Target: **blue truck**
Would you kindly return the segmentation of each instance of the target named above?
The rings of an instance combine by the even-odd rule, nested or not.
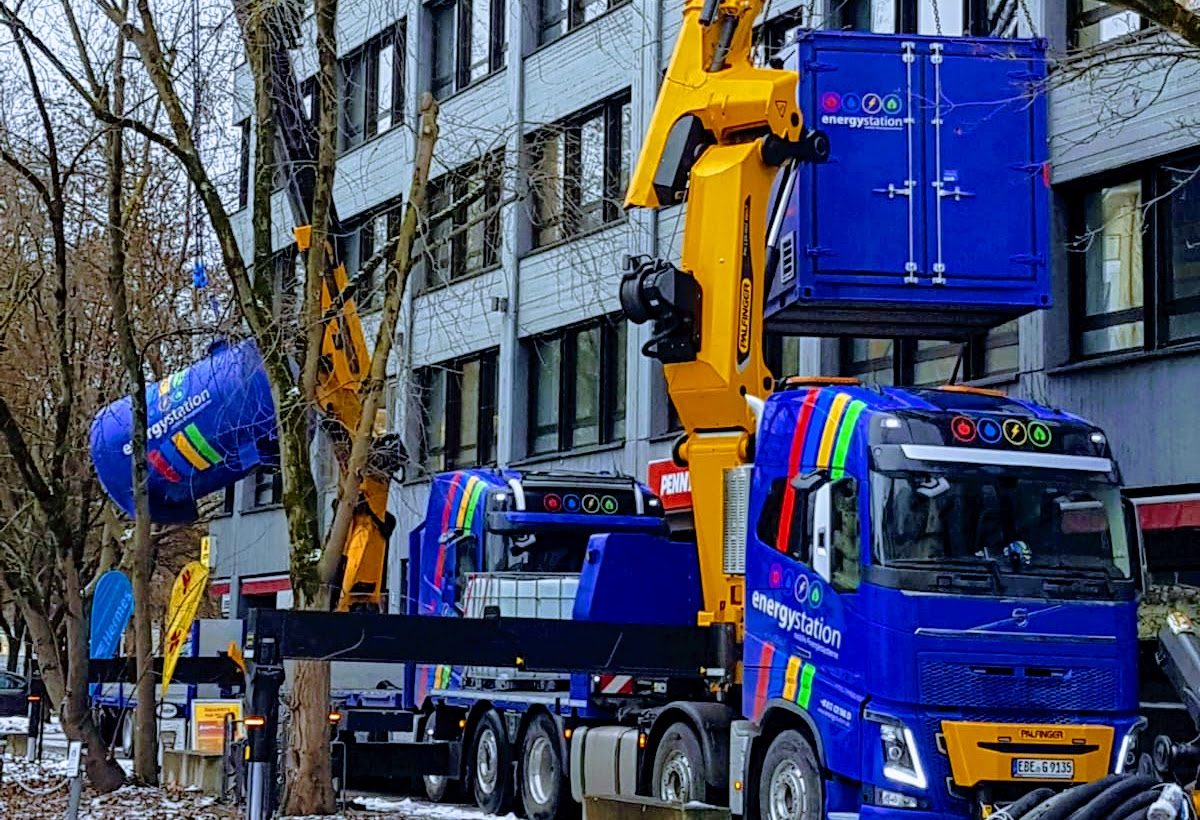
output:
[[[740,657],[690,676],[650,680],[621,674],[553,676],[498,668],[414,665],[407,670],[404,707],[417,711],[420,737],[456,747],[451,775],[426,778],[430,796],[442,800],[459,784],[482,809],[503,813],[519,798],[528,818],[553,818],[587,794],[635,794],[729,805],[734,814],[781,820],[854,817],[976,817],[1039,786],[1091,781],[1134,764],[1139,736],[1136,613],[1141,567],[1136,520],[1121,495],[1119,472],[1103,432],[1080,418],[1028,402],[972,389],[907,389],[791,380],[761,406],[755,462],[726,474],[726,570],[744,578],[745,625]],[[424,523],[410,534],[409,614],[472,618],[533,617],[636,623],[694,624],[703,599],[696,543],[670,537],[660,501],[641,482],[615,476],[462,469],[434,479]]]

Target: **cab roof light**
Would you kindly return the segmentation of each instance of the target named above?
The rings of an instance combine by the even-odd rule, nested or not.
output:
[[[976,395],[1000,398],[1007,398],[1007,394],[1000,390],[959,384],[951,384],[947,385],[941,385],[937,389],[944,392]]]
[[[861,386],[861,381],[855,377],[825,376],[792,376],[783,380],[783,388],[788,389],[809,386]]]

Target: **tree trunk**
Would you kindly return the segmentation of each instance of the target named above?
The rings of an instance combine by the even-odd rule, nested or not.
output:
[[[89,782],[96,791],[103,794],[120,788],[125,782],[125,772],[109,754],[105,743],[92,718],[88,691],[89,625],[83,599],[78,567],[71,562],[63,562],[66,641],[66,685],[61,700],[60,715],[64,732],[71,739],[82,740],[89,753],[86,758],[86,769]]]
[[[27,642],[25,622],[21,615],[18,607],[14,604],[11,625],[12,630],[9,640],[9,652],[6,662],[6,672],[17,673],[21,658],[21,652]]]
[[[330,814],[336,810],[330,770],[328,708],[330,697],[329,663],[322,661],[298,661],[293,675],[289,706],[290,714],[286,763],[286,780],[282,814]]]

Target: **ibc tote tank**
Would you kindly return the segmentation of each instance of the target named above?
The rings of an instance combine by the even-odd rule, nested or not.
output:
[[[149,488],[151,519],[159,523],[186,523],[197,519],[197,499],[222,489],[250,473],[257,465],[277,462],[277,426],[269,383],[256,345],[250,340],[231,345],[215,345],[210,356],[147,388]],[[132,403],[129,395],[103,408],[93,420],[90,439],[93,464],[104,490],[123,511],[133,516],[131,441]]]

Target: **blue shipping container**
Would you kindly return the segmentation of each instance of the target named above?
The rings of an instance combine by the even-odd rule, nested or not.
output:
[[[803,335],[912,336],[958,339],[1050,304],[1048,264],[1049,231],[1044,43],[1040,41],[807,31],[800,34],[790,66],[800,73],[799,100],[808,127],[826,131],[832,147],[828,164],[799,167],[778,241],[778,262],[768,278],[768,330]]]
[[[251,340],[234,345],[215,347],[210,356],[147,388],[149,494],[152,521],[163,523],[185,523],[197,520],[197,499],[224,488],[249,474],[259,464],[277,462],[277,427],[271,389],[257,348]],[[99,480],[109,497],[127,514],[133,516],[131,438],[133,405],[128,395],[100,410],[91,427],[91,455]]]

